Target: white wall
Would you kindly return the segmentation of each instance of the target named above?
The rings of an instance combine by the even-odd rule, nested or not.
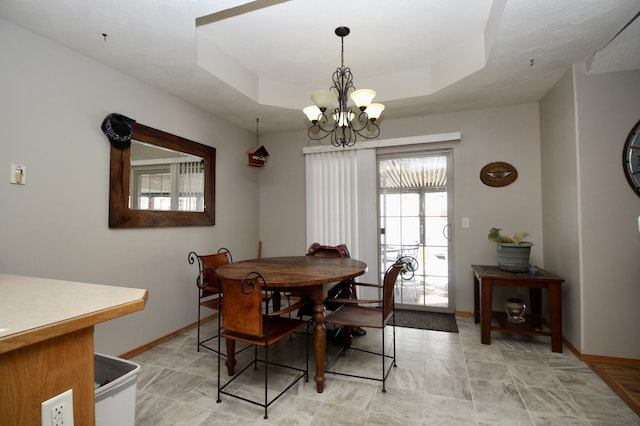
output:
[[[637,307],[640,296],[640,264],[637,259],[640,252],[640,233],[638,229],[638,217],[640,213],[640,198],[632,190],[624,177],[621,158],[623,146],[630,131],[640,118],[640,71],[623,72],[600,75],[586,75],[583,66],[575,66],[575,72],[578,126],[578,147],[581,250],[582,254],[583,324],[583,353],[640,359],[640,340],[637,333],[640,328],[640,316]]]
[[[635,359],[640,358],[640,341],[637,337],[640,321],[636,306],[640,296],[638,253],[640,249],[640,234],[637,221],[640,214],[640,199],[627,184],[622,167],[622,149],[630,131],[640,118],[640,70],[587,76],[584,65],[575,65],[552,89],[541,102],[541,142],[543,154],[543,190],[545,246],[545,260],[554,266],[566,280],[563,291],[564,335],[582,354]]]
[[[564,76],[544,98],[540,105],[542,168],[542,192],[545,264],[552,271],[565,280],[562,291],[563,303],[563,335],[579,350],[582,346],[582,320],[581,283],[578,198],[578,172],[576,140],[577,136],[573,72],[567,72]]]
[[[96,327],[96,351],[119,355],[196,321],[196,267],[187,263],[188,251],[212,252],[223,246],[228,247],[236,259],[254,257],[258,238],[258,200],[259,178],[254,169],[245,166],[247,148],[254,143],[255,135],[236,128],[174,97],[5,21],[0,20],[0,138],[0,266],[0,272],[149,289],[149,299],[145,310]],[[191,227],[112,230],[108,228],[109,143],[100,129],[101,120],[110,112],[119,112],[136,119],[143,124],[215,147],[217,151],[216,225],[212,227]],[[13,162],[27,165],[27,186],[9,185],[10,166]]]
[[[534,243],[531,261],[543,267],[543,248],[538,104],[526,104],[513,106],[451,113],[399,120],[382,120],[382,138],[390,138],[459,131],[463,134],[461,142],[432,144],[426,148],[453,147],[455,206],[454,236],[455,252],[455,276],[450,280],[455,292],[456,310],[471,312],[473,308],[473,296],[471,264],[496,264],[496,249],[487,239],[489,228],[497,226],[510,233],[525,231],[531,232],[530,240]],[[301,254],[305,252],[305,169],[302,148],[309,143],[305,131],[266,136],[260,140],[271,154],[268,167],[261,171],[261,200],[260,231],[264,256]],[[481,167],[493,161],[507,161],[518,169],[519,177],[513,184],[502,188],[494,188],[484,185],[479,178]],[[470,228],[462,229],[459,225],[462,217],[470,217]]]

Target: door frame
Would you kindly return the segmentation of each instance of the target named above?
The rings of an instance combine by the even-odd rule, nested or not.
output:
[[[397,308],[410,310],[454,313],[456,309],[455,287],[455,251],[454,200],[455,196],[453,175],[453,148],[437,148],[439,149],[401,150],[379,150],[376,155],[377,193],[377,229],[378,259],[382,254],[381,213],[380,199],[381,195],[379,169],[381,160],[387,160],[397,158],[406,158],[441,155],[445,156],[447,168],[446,174],[447,178],[447,182],[446,186],[447,190],[447,237],[448,243],[447,247],[448,269],[448,307],[442,307],[423,305],[397,304]],[[379,271],[379,275],[385,271]],[[384,266],[380,264],[380,269]]]

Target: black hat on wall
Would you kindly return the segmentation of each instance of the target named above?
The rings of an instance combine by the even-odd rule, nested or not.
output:
[[[136,121],[121,114],[111,113],[105,117],[102,123],[101,128],[111,143],[115,148],[122,149],[129,148],[132,134],[132,128],[131,123]]]

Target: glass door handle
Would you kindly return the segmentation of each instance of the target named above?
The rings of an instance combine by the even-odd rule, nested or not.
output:
[[[444,237],[447,241],[450,241],[449,236],[449,229],[451,225],[449,223],[442,227],[442,233]]]

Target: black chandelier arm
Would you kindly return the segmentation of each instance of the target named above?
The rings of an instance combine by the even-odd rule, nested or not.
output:
[[[313,124],[313,125],[308,128],[308,137],[313,140],[320,140],[324,139],[333,133],[333,131],[327,131],[323,129],[316,123]]]
[[[342,147],[353,146],[356,142],[358,136],[367,139],[374,139],[380,135],[380,129],[378,124],[368,118],[366,111],[360,111],[356,119],[352,120],[347,126],[338,126],[335,121],[329,126],[329,121],[326,112],[319,115],[317,120],[308,128],[308,137],[313,140],[321,140],[330,136],[331,144],[337,147]],[[341,114],[337,108],[333,112],[333,114]],[[353,113],[352,109],[348,109],[345,114]]]
[[[346,147],[355,145],[356,141],[356,134],[352,132],[352,128],[349,126],[337,126],[334,132],[332,132],[331,141],[332,145],[339,147]]]
[[[369,123],[369,119],[368,115],[365,110],[360,111],[359,109],[356,115],[350,108],[348,111],[349,117],[353,112],[354,116],[354,120],[350,120],[350,124],[354,131],[358,133],[364,130],[368,127]]]
[[[351,128],[347,126],[343,127],[335,127],[330,130],[326,130],[315,124],[308,128],[308,135],[311,140],[321,140],[330,136],[331,144],[337,147],[353,146],[356,141],[356,134],[352,132]]]
[[[357,115],[357,119],[352,120],[350,123],[355,133],[364,138],[369,139],[373,139],[379,136],[380,132],[380,129],[377,123],[373,120],[369,119],[369,117],[365,110],[361,110]],[[366,133],[364,132],[366,129]]]
[[[360,129],[353,129],[356,134],[366,139],[374,139],[378,137],[380,133],[380,129],[377,123],[372,121],[368,120],[366,126]],[[367,133],[362,132],[366,129]]]
[[[308,135],[310,139],[315,140],[320,140],[324,139],[332,133],[333,133],[335,129],[335,125],[329,125],[329,120],[325,111],[319,114],[316,120],[314,120],[308,130]]]

